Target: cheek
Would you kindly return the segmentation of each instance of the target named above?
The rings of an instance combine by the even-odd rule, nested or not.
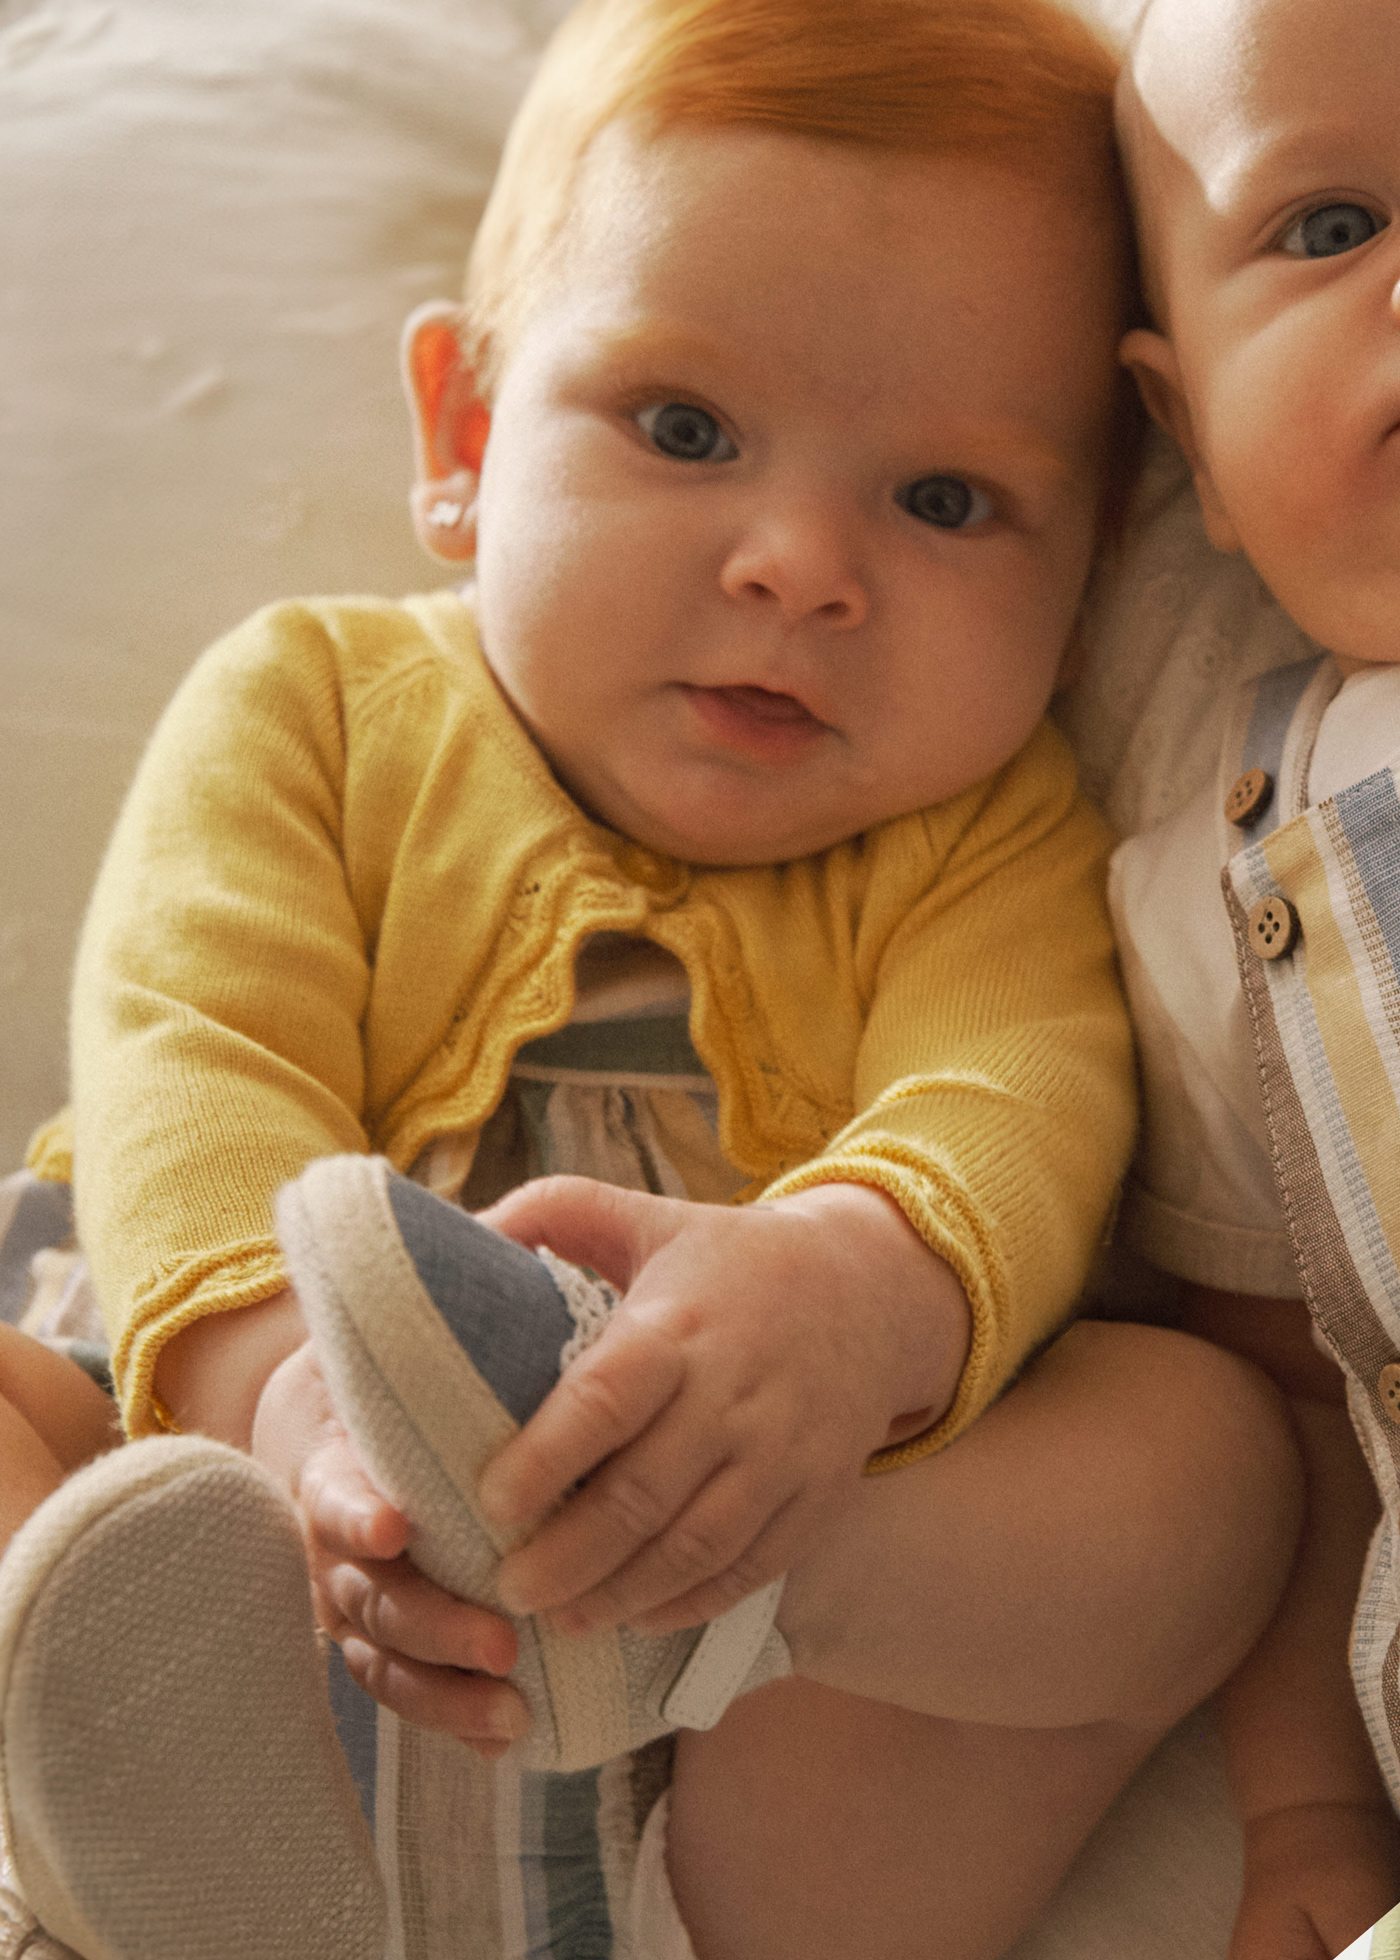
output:
[[[915,667],[908,679],[909,731],[921,724],[943,751],[945,763],[956,763],[964,785],[1002,767],[1029,737],[1047,709],[1071,638],[1088,561],[1087,545],[1078,544],[1050,564],[1027,564],[1017,553],[979,590],[968,593],[956,619],[945,615],[928,635],[929,659]]]
[[[522,481],[518,475],[484,483],[476,565],[478,603],[492,658],[522,668],[547,655],[554,642],[572,631],[581,636],[591,631],[601,604],[607,555],[594,512],[587,500],[568,493],[558,482]]]
[[[1009,582],[1009,595],[998,624],[1001,656],[995,691],[1006,696],[1020,714],[1036,716],[1054,690],[1071,649],[1100,537],[1097,504],[1084,504],[1065,525],[1061,533]]]
[[[1203,445],[1215,487],[1245,549],[1267,581],[1273,582],[1276,555],[1308,555],[1324,540],[1331,520],[1344,514],[1354,495],[1354,443],[1342,397],[1344,382],[1334,351],[1341,341],[1318,331],[1315,321],[1299,321],[1295,331],[1280,329],[1251,341],[1216,371],[1204,416]]]

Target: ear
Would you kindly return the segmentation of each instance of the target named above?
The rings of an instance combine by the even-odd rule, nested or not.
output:
[[[410,502],[416,533],[425,550],[446,563],[461,563],[475,554],[477,489],[490,425],[490,413],[462,359],[459,310],[444,302],[432,302],[417,309],[406,322],[401,341],[401,368],[414,431],[416,479]]]
[[[1175,350],[1169,340],[1159,332],[1137,329],[1127,334],[1120,345],[1120,359],[1133,375],[1151,418],[1179,445],[1191,469],[1208,536],[1218,551],[1237,554],[1241,549],[1239,538],[1221,501],[1198,444]]]

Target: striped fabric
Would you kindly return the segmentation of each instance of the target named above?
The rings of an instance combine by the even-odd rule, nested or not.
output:
[[[1315,1323],[1346,1374],[1350,1409],[1381,1494],[1384,1514],[1371,1549],[1353,1630],[1351,1663],[1363,1713],[1393,1795],[1400,1802],[1400,1294],[1400,795],[1396,772],[1385,768],[1310,808],[1306,796],[1307,763],[1328,692],[1328,672],[1306,663],[1265,679],[1241,719],[1242,738],[1231,759],[1237,768],[1262,767],[1275,778],[1274,803],[1223,874],[1241,977],[1250,1011],[1273,1154],[1291,1242]],[[1284,898],[1297,914],[1300,930],[1291,952],[1266,960],[1252,948],[1247,921],[1252,906],[1266,898]]]
[[[71,1354],[110,1390],[104,1331],[85,1262],[79,1253],[74,1234],[72,1195],[68,1185],[42,1180],[26,1169],[0,1179],[0,1321],[16,1325]]]
[[[504,1763],[488,1764],[451,1739],[413,1729],[368,1701],[349,1679],[335,1649],[332,1656],[332,1698],[342,1738],[374,1831],[391,1906],[391,1934],[385,1960],[651,1960],[633,1950],[629,1929],[637,1847],[647,1814],[670,1780],[670,1739],[596,1770],[567,1775],[524,1773]]]
[[[631,1943],[631,1894],[641,1828],[671,1777],[672,1740],[666,1737],[601,1769],[543,1775],[483,1761],[462,1745],[409,1728],[357,1689],[334,1653],[330,1687],[335,1716],[375,1837],[388,1888],[392,1934],[386,1960],[652,1960]],[[563,1170],[669,1196],[729,1197],[741,1181],[726,1166],[716,1139],[716,1097],[680,1013],[639,1013],[602,1021],[576,1021],[516,1053],[507,1094],[476,1147],[444,1138],[420,1167],[421,1180],[474,1208],[526,1178]]]
[[[332,1699],[339,1730],[378,1848],[390,1898],[391,1937],[386,1960],[654,1960],[633,1948],[632,1897],[639,1841],[648,1814],[669,1783],[673,1744],[669,1737],[592,1772],[542,1775],[484,1761],[450,1740],[412,1729],[369,1700],[348,1677],[337,1651],[332,1655]],[[529,1176],[568,1170],[667,1195],[727,1198],[741,1183],[718,1151],[714,1089],[691,1044],[684,1015],[642,1014],[570,1025],[519,1050],[506,1097],[475,1147],[446,1137],[419,1168],[420,1179],[475,1209]]]
[[[357,1688],[332,1648],[329,1677],[338,1732],[374,1833],[390,1897],[391,1937],[385,1960],[655,1960],[635,1949],[631,1929],[637,1852],[645,1820],[669,1783],[674,1745],[669,1736],[597,1770],[571,1775],[521,1772],[505,1762],[488,1764],[460,1744],[401,1723]],[[684,1014],[642,1013],[625,1018],[577,1023],[520,1049],[506,1096],[478,1143],[444,1138],[415,1170],[421,1180],[476,1209],[528,1176],[564,1169],[651,1191],[723,1201],[743,1182],[725,1164],[717,1142],[715,1090],[690,1042]],[[101,1331],[73,1234],[68,1190],[23,1172],[0,1182],[0,1291],[7,1317],[69,1347]]]

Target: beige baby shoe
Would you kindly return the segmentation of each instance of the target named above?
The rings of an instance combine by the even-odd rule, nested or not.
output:
[[[37,1924],[24,1960],[73,1948],[85,1960],[384,1960],[384,1904],[371,1842],[330,1716],[322,1651],[313,1624],[306,1567],[294,1513],[271,1479],[247,1456],[200,1437],[170,1437],[123,1445],[80,1471],[28,1519],[0,1561],[0,1811],[14,1884]]]
[[[601,1333],[616,1298],[608,1288],[547,1252],[533,1253],[393,1171],[383,1158],[344,1156],[319,1160],[278,1196],[277,1223],[284,1254],[337,1410],[371,1476],[415,1527],[409,1555],[424,1573],[456,1596],[501,1610],[495,1586],[499,1561],[519,1536],[493,1528],[479,1510],[476,1485],[487,1462],[530,1417],[557,1380],[567,1359]],[[711,1727],[736,1696],[791,1671],[791,1656],[774,1620],[782,1585],[779,1579],[705,1626],[659,1637],[610,1628],[575,1637],[557,1632],[544,1619],[516,1618],[520,1658],[512,1677],[530,1708],[534,1725],[511,1759],[523,1769],[576,1771],[593,1767],[680,1727]]]
[[[0,1883],[0,1960],[83,1960],[69,1948],[51,1939],[14,1892]]]

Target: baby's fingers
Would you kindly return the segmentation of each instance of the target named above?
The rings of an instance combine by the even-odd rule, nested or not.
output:
[[[625,1623],[645,1634],[659,1636],[713,1620],[750,1595],[788,1572],[803,1542],[798,1527],[801,1507],[796,1497],[776,1513],[769,1527],[712,1577],[686,1591],[664,1597],[656,1605],[631,1604],[622,1616]],[[658,1585],[652,1573],[623,1574],[621,1584],[629,1594],[634,1590],[638,1601],[667,1592],[667,1580]],[[591,1610],[591,1601],[580,1603],[586,1616]]]
[[[350,1675],[374,1700],[414,1726],[452,1735],[487,1755],[496,1755],[531,1726],[523,1698],[509,1683],[447,1667],[429,1666],[352,1636],[341,1647]]]
[[[715,1618],[786,1570],[796,1547],[802,1507],[796,1494],[768,1509],[755,1510],[749,1491],[731,1467],[710,1481],[668,1528],[600,1584],[553,1616],[565,1630],[579,1632],[623,1623],[650,1634],[666,1633]]]
[[[318,1587],[322,1623],[335,1640],[358,1636],[372,1645],[424,1663],[505,1676],[517,1660],[517,1636],[508,1621],[484,1608],[457,1599],[424,1577],[403,1558],[383,1564],[335,1564],[321,1574]]]
[[[615,1322],[603,1339],[568,1368],[528,1423],[487,1466],[479,1485],[479,1500],[486,1515],[500,1527],[524,1526],[545,1516],[587,1474],[643,1432],[669,1404],[682,1386],[686,1366],[678,1347],[665,1336],[646,1324]]]
[[[396,1557],[404,1550],[409,1538],[409,1523],[372,1483],[361,1466],[347,1436],[342,1432],[329,1435],[302,1464],[294,1494],[316,1555],[353,1559],[388,1560]]]
[[[603,1465],[527,1543],[507,1556],[499,1573],[500,1594],[510,1609],[520,1613],[544,1611],[570,1605],[603,1586],[660,1538],[674,1539],[678,1521],[697,1493],[723,1465],[723,1444],[712,1431],[696,1433],[691,1424],[677,1421],[674,1413]],[[687,1584],[714,1570],[710,1546],[695,1546],[705,1571],[688,1571]]]

